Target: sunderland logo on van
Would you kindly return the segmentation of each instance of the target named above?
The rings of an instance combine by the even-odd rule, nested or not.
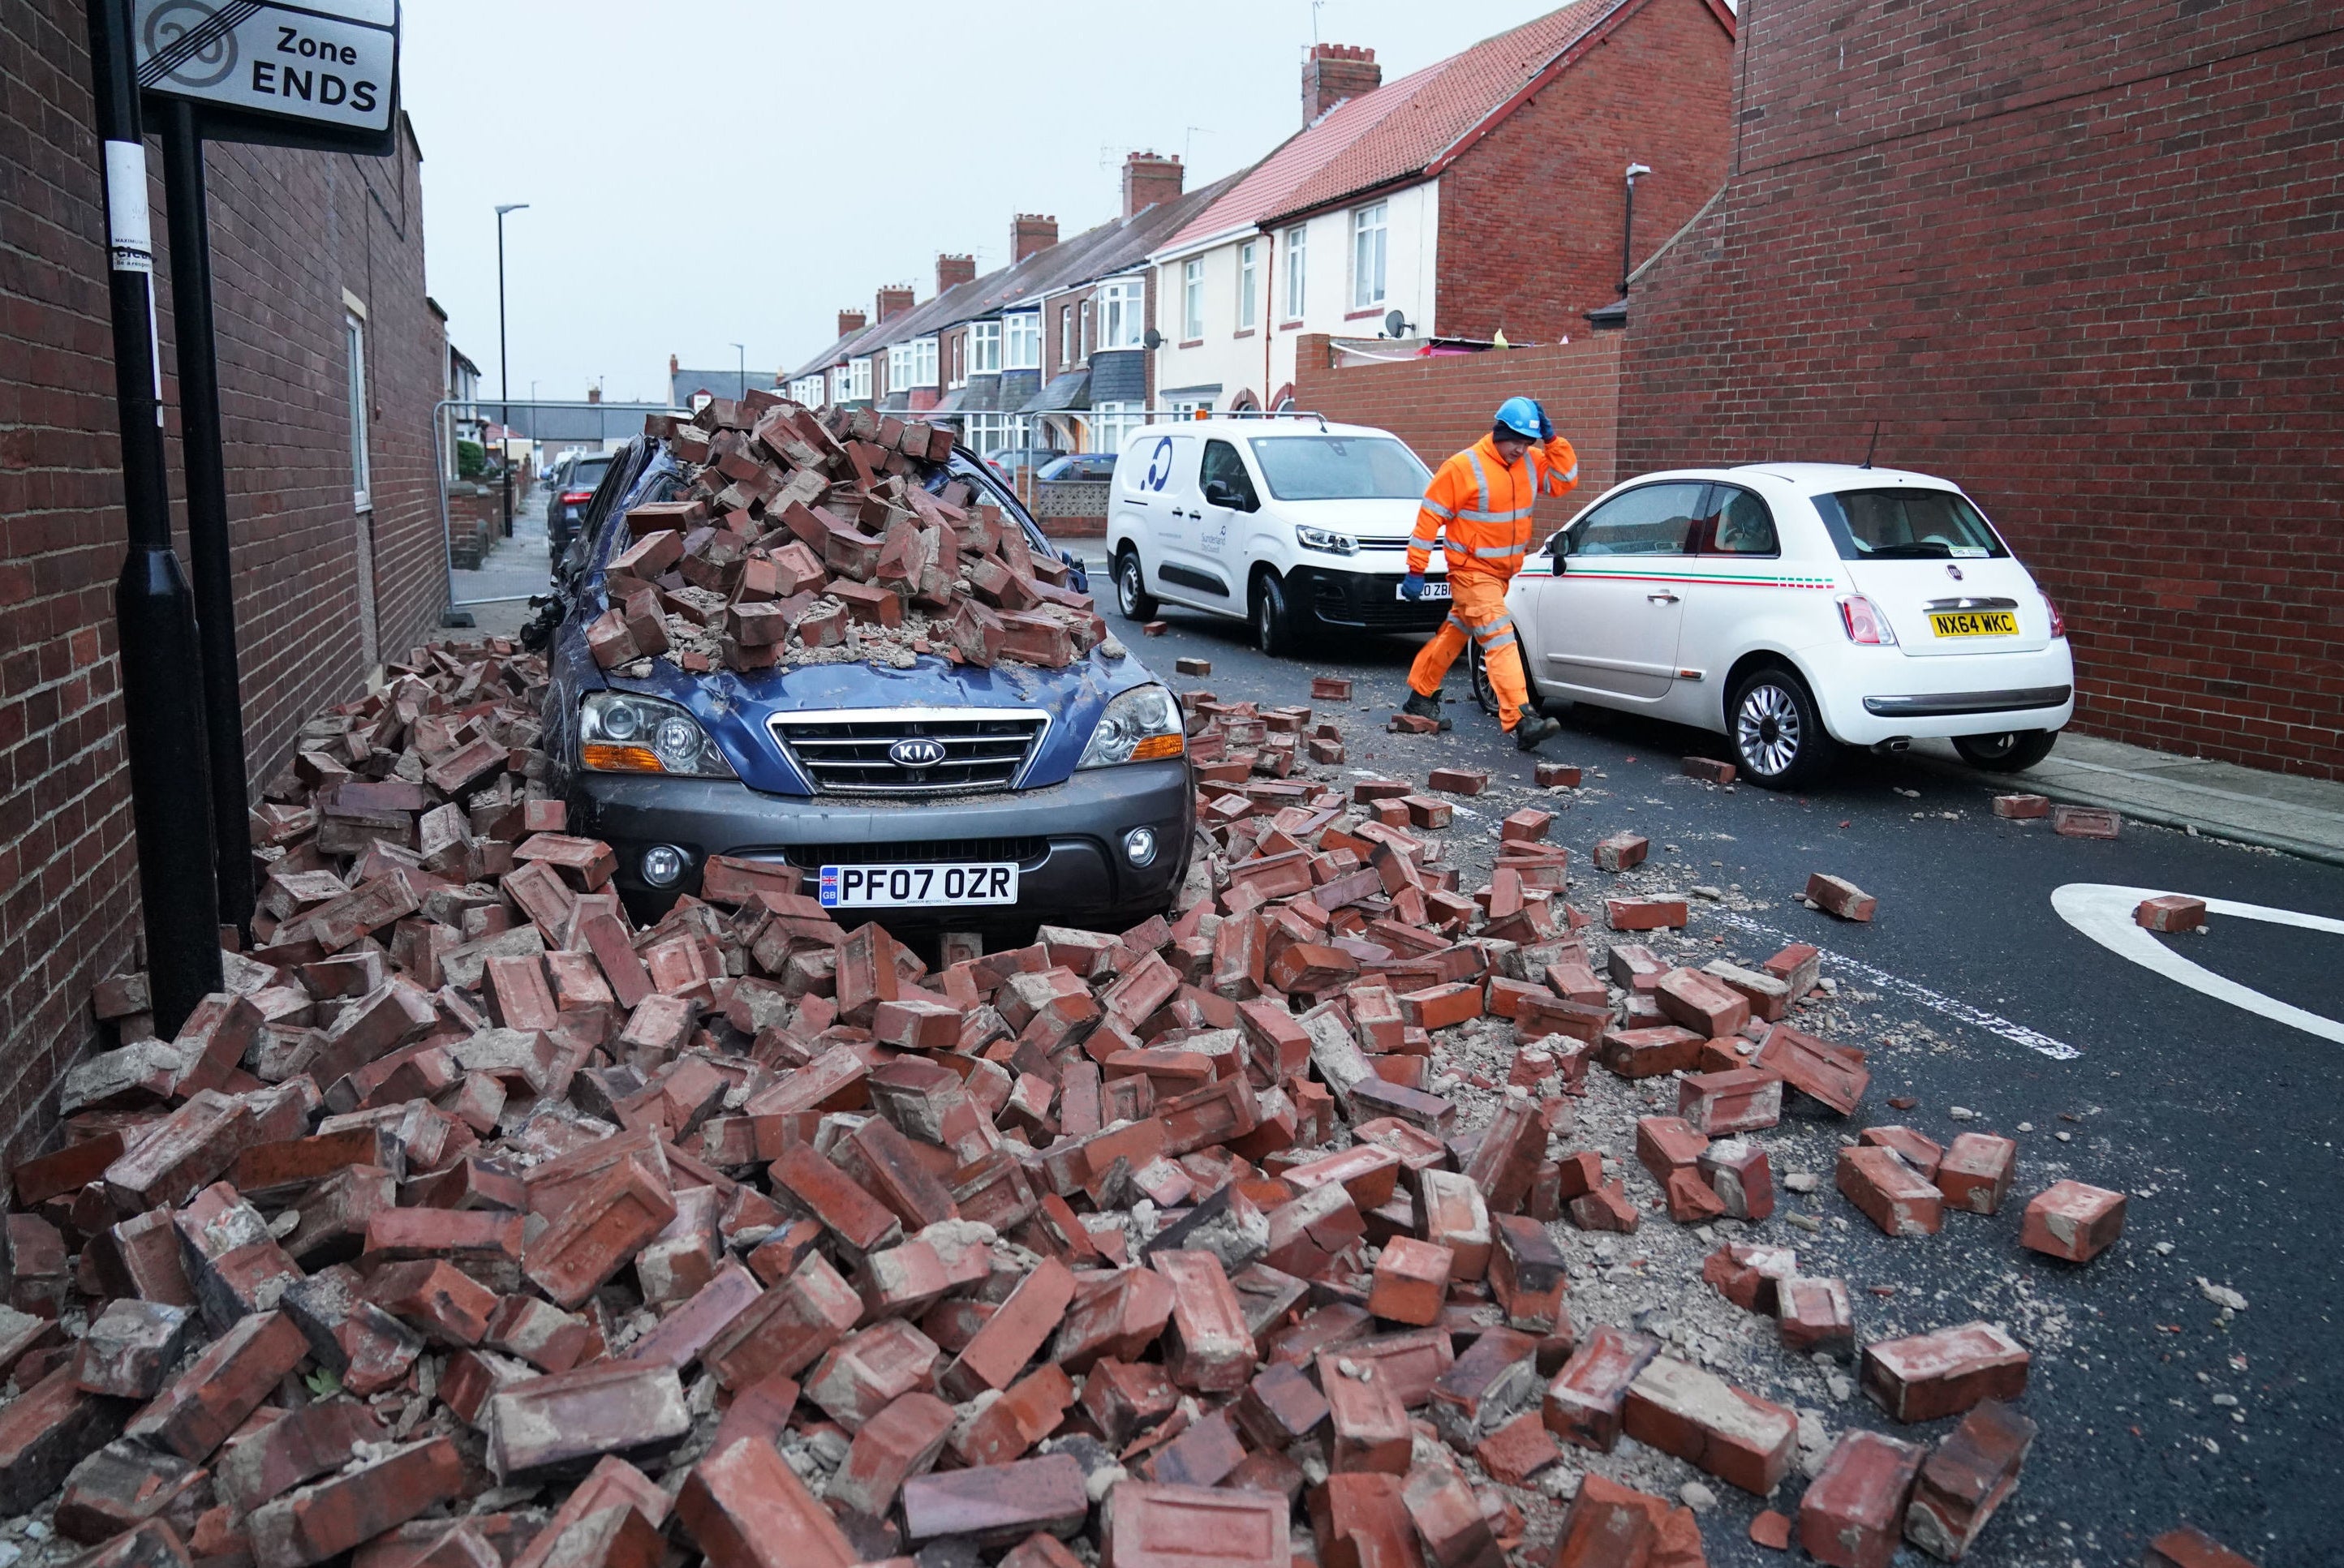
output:
[[[1163,491],[1171,475],[1173,443],[1169,437],[1161,437],[1151,451],[1148,466],[1144,479],[1145,487],[1152,491]]]

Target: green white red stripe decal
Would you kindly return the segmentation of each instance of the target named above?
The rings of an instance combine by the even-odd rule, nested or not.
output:
[[[1588,569],[1575,566],[1566,574],[1571,577],[1618,581],[1642,581],[1684,584],[1711,584],[1830,590],[1841,587],[1834,578],[1796,576],[1779,574],[1718,573],[1711,574],[1639,572],[1632,573]],[[1534,569],[1527,567],[1518,576],[1553,577],[1552,568]]]

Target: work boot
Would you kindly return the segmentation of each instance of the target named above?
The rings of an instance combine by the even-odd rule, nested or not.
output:
[[[1452,721],[1441,714],[1441,698],[1438,692],[1430,695],[1416,693],[1411,689],[1410,695],[1401,707],[1401,711],[1407,715],[1436,721],[1441,732],[1452,729]]]
[[[1559,732],[1561,726],[1556,719],[1525,713],[1519,721],[1513,733],[1518,749],[1524,751],[1533,751],[1542,741]]]

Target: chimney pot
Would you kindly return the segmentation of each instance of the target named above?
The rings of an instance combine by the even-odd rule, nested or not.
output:
[[[865,313],[858,309],[842,309],[837,312],[837,336],[842,338],[861,331],[868,325],[868,318]]]
[[[1346,99],[1370,93],[1381,85],[1381,73],[1372,48],[1332,44],[1316,44],[1307,52],[1302,69],[1302,122],[1307,127]]]
[[[973,255],[939,254],[936,259],[936,292],[941,294],[959,285],[972,281],[975,275],[975,263]]]
[[[1058,239],[1057,221],[1054,216],[1026,214],[1019,214],[1013,216],[1011,253],[1013,265],[1056,244]]]
[[[876,291],[876,319],[884,323],[911,309],[915,293],[909,285],[883,286]]]

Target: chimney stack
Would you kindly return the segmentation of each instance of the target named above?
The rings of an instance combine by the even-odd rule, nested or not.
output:
[[[855,309],[840,309],[836,317],[838,331],[837,336],[842,338],[862,331],[868,324],[868,319],[864,312]]]
[[[598,385],[587,389],[585,399],[589,404],[599,404],[601,399],[601,387]]]
[[[670,376],[673,377],[680,372],[680,363],[678,356],[672,353],[670,358]]]
[[[1375,91],[1381,84],[1381,73],[1372,48],[1330,44],[1316,44],[1307,53],[1302,70],[1302,119],[1306,128],[1344,100]]]
[[[975,276],[975,266],[973,255],[939,254],[936,259],[936,292],[941,294],[959,285],[972,281]]]
[[[1057,222],[1054,216],[1018,214],[1012,218],[1012,265],[1021,262],[1035,254],[1056,244],[1058,239]]]
[[[1129,153],[1123,172],[1123,215],[1127,219],[1153,206],[1177,199],[1183,193],[1184,173],[1179,157],[1162,156],[1151,151]]]
[[[877,320],[884,323],[910,310],[914,301],[914,292],[911,286],[884,286],[876,291]]]

